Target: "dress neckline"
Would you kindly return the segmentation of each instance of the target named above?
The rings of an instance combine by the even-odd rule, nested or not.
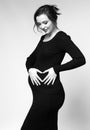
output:
[[[47,41],[43,41],[44,38],[46,34],[41,37],[43,37],[42,42],[47,44],[48,43],[55,39],[59,32],[60,33],[62,31],[59,31],[52,37],[53,38]]]

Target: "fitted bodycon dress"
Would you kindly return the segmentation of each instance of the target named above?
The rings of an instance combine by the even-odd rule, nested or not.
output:
[[[53,85],[51,83],[48,85],[41,82],[41,85],[33,85],[31,81],[29,74],[28,77],[28,82],[31,88],[33,95],[33,101],[30,109],[25,119],[21,128],[21,130],[58,130],[57,122],[58,112],[58,111],[62,106],[64,102],[65,98],[65,92],[62,84],[60,80],[60,74],[59,72],[75,68],[85,64],[85,59],[82,53],[79,49],[73,42],[71,39],[71,37],[64,32],[63,31],[59,31],[50,41],[44,42],[43,40],[45,36],[46,35],[41,36],[41,38],[38,44],[35,49],[29,57],[27,57],[26,64],[27,71],[29,71],[30,68],[36,68],[43,72],[44,71],[52,67],[57,75]],[[72,60],[64,64],[61,64],[63,60],[66,53],[68,53],[72,58]],[[42,74],[38,72],[37,74],[43,79],[47,74],[48,73]]]

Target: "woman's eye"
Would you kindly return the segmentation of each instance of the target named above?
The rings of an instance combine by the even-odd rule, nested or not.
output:
[[[43,21],[43,23],[41,23],[37,22],[37,26],[41,26],[39,25],[44,24],[46,25],[48,22],[47,21]]]
[[[44,24],[47,24],[49,22],[45,21]]]

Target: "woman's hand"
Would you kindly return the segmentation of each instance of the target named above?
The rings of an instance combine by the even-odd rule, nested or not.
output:
[[[40,85],[39,79],[42,83],[42,79],[38,76],[37,72],[42,73],[41,71],[35,68],[30,68],[29,71],[30,78],[32,82],[33,86],[35,83],[37,86]]]
[[[43,83],[45,81],[45,83],[44,84],[46,84],[47,83],[48,86],[52,82],[52,85],[53,85],[57,75],[54,70],[53,67],[44,71],[43,73],[49,72],[48,73],[47,76],[44,78]],[[46,80],[46,81],[45,80]]]

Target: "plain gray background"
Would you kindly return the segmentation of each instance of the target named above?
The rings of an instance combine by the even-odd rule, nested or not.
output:
[[[32,93],[29,85],[27,80],[28,74],[25,67],[26,58],[29,56],[36,46],[40,38],[41,34],[33,32],[33,27],[34,23],[33,18],[34,13],[39,6],[46,4],[56,4],[60,10],[62,14],[58,19],[58,27],[65,32],[70,35],[72,39],[75,43],[81,50],[85,56],[87,63],[86,65],[76,69],[61,73],[61,81],[65,90],[66,98],[63,106],[60,110],[58,116],[58,122],[59,130],[90,130],[90,101],[89,103],[90,95],[89,79],[90,71],[90,61],[89,59],[90,53],[90,1],[88,0],[35,0],[0,0],[0,130],[19,130],[30,108],[32,101]],[[67,54],[63,62],[71,59]]]

